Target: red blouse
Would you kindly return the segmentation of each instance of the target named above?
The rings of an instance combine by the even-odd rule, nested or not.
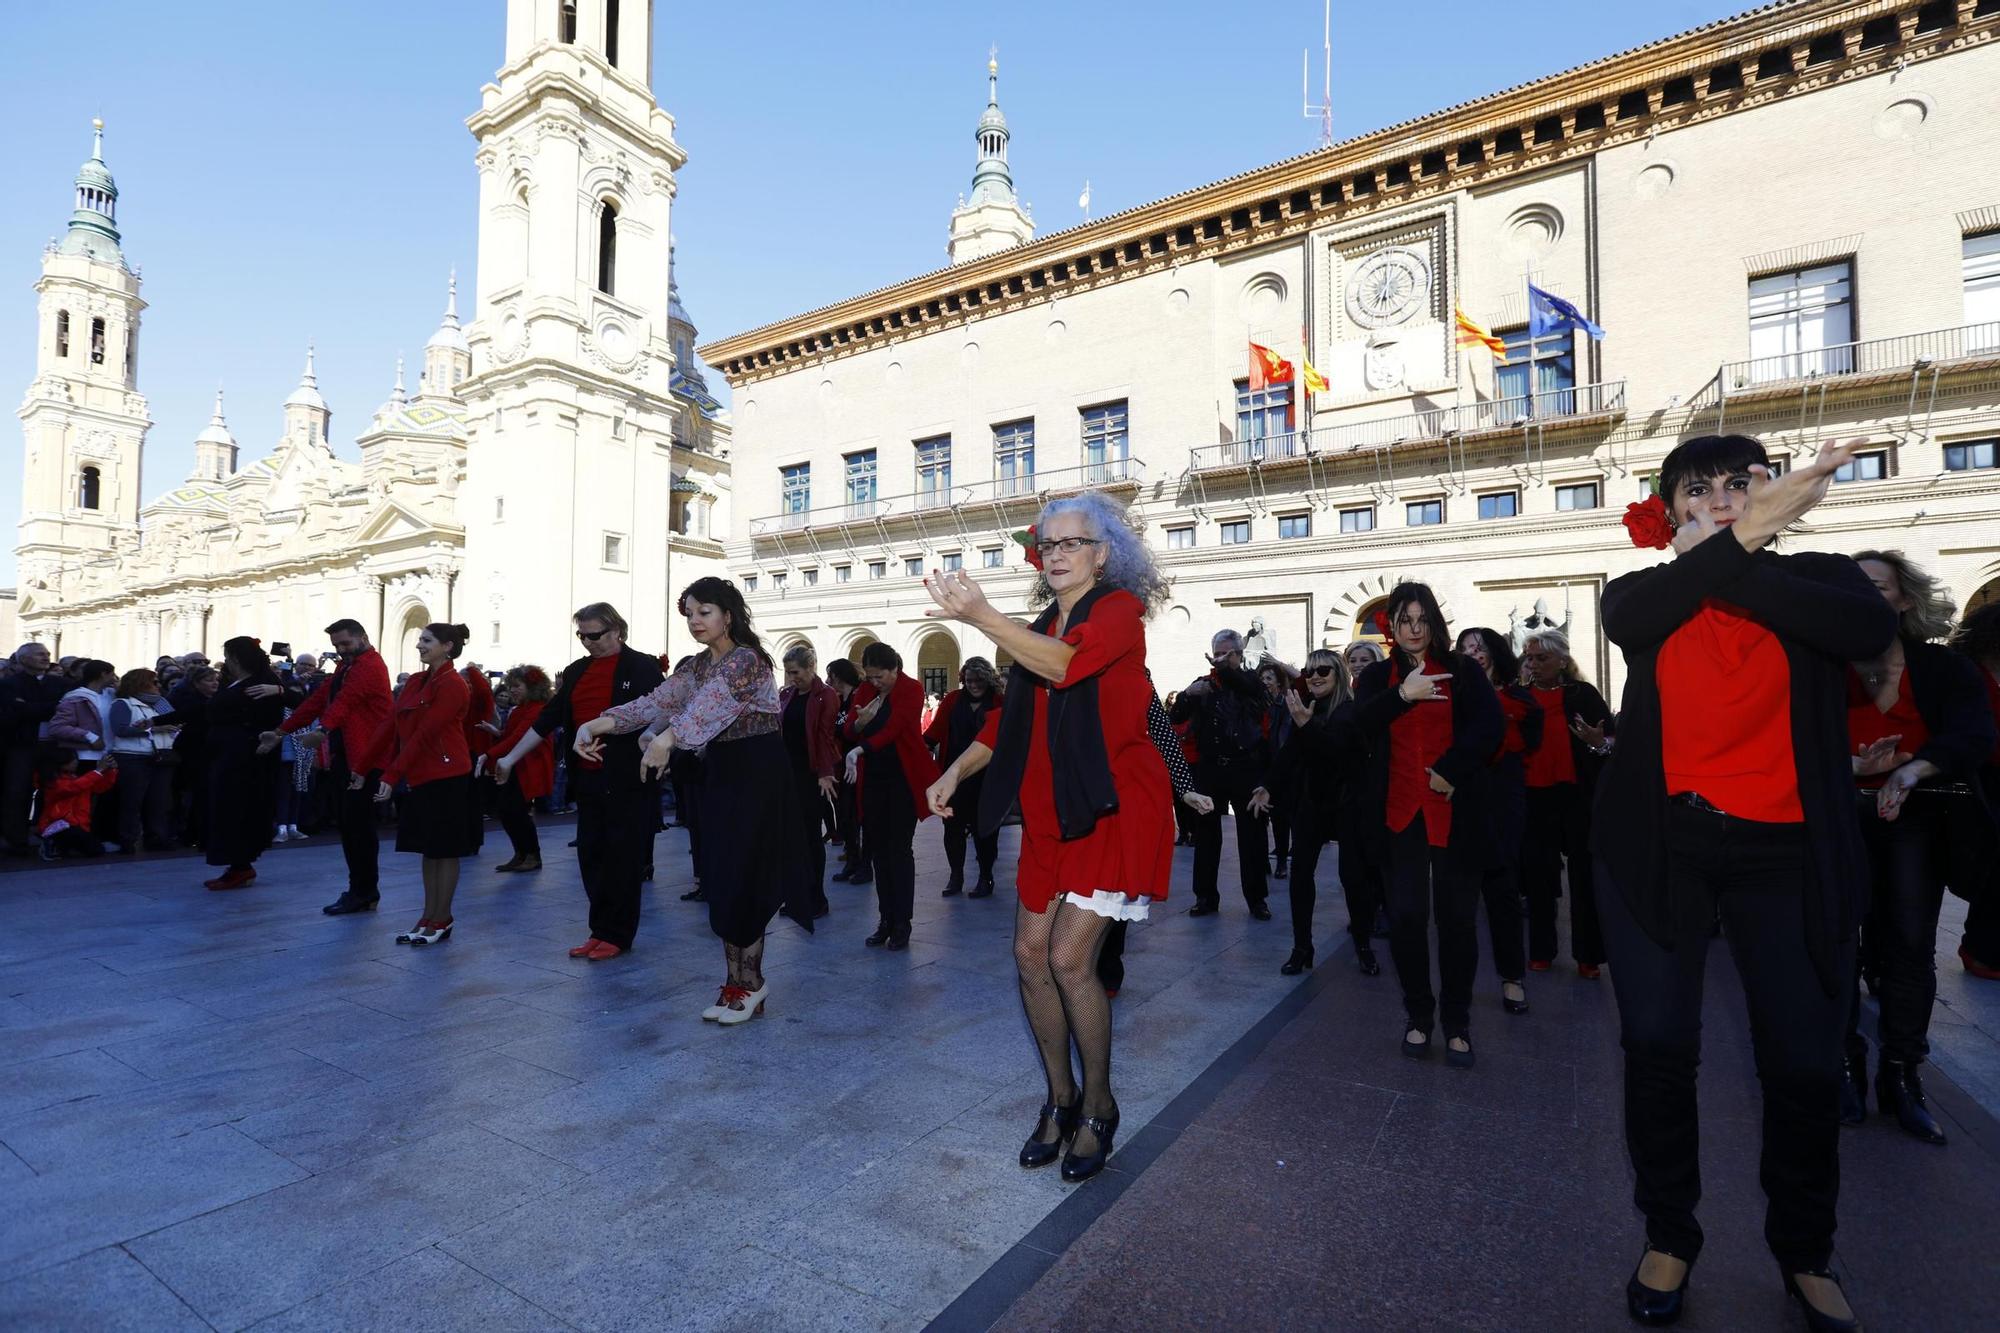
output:
[[[1425,819],[1427,841],[1431,847],[1446,847],[1449,842],[1452,812],[1449,796],[1431,790],[1428,771],[1450,749],[1453,737],[1453,707],[1449,701],[1451,684],[1448,666],[1428,659],[1424,670],[1430,674],[1446,673],[1447,679],[1437,681],[1437,698],[1443,702],[1424,701],[1410,706],[1390,724],[1387,826],[1391,832],[1403,832],[1420,812]],[[1390,688],[1398,688],[1406,674],[1399,657],[1391,671]]]
[[[1563,783],[1576,783],[1578,779],[1572,747],[1569,743],[1569,730],[1564,690],[1560,687],[1549,689],[1530,687],[1543,714],[1542,744],[1527,759],[1525,771],[1526,785],[1531,788],[1547,788]]]
[[[1914,755],[1930,741],[1930,735],[1909,689],[1907,669],[1899,673],[1895,698],[1887,712],[1879,707],[1858,672],[1850,666],[1848,676],[1848,717],[1850,746],[1856,754],[1865,746],[1893,735],[1901,737],[1894,748],[1905,754]],[[1888,775],[1884,772],[1857,779],[1857,785],[1866,789],[1879,789]]]
[[[1777,637],[1738,608],[1711,598],[1660,647],[1656,667],[1662,726],[1662,756],[1668,794],[1694,793],[1730,815],[1757,822],[1794,823],[1803,821],[1791,733],[1789,661]]]
[[[578,729],[597,718],[611,705],[619,656],[594,658],[572,687],[570,702],[570,726]],[[601,761],[573,759],[582,768],[592,770],[601,768]]]
[[[1529,704],[1507,690],[1498,690],[1497,694],[1505,724],[1502,743],[1495,755],[1495,759],[1507,754],[1527,754],[1525,739],[1520,726],[1528,715]]]
[[[520,793],[526,801],[550,795],[553,789],[554,756],[551,745],[541,744],[518,762],[510,778],[519,785]],[[526,701],[515,706],[510,712],[502,731],[489,750],[490,754],[504,756],[510,752],[539,717],[545,705],[543,701]]]
[[[1087,620],[1061,636],[1074,651],[1059,689],[1070,688],[1088,678],[1097,678],[1100,721],[1119,806],[1115,812],[1101,815],[1089,835],[1065,841],[1060,836],[1054,798],[1051,762],[1046,740],[1049,685],[1038,680],[1033,683],[1033,730],[1018,800],[1023,823],[1017,889],[1021,903],[1039,914],[1065,892],[1088,897],[1100,890],[1124,893],[1128,898],[1165,899],[1173,860],[1172,796],[1167,771],[1147,729],[1147,703],[1154,695],[1146,673],[1146,647],[1141,602],[1121,589],[1094,602]],[[978,740],[990,749],[996,746],[1001,709],[990,710]]]

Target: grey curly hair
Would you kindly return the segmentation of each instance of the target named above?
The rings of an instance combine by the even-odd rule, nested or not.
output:
[[[1157,565],[1150,550],[1131,525],[1124,505],[1095,489],[1048,502],[1041,511],[1035,525],[1037,533],[1044,531],[1054,517],[1068,513],[1082,515],[1089,532],[1107,546],[1107,558],[1103,570],[1103,584],[1130,592],[1142,602],[1149,617],[1165,605],[1170,584]],[[1055,595],[1045,579],[1038,575],[1030,594],[1031,604],[1043,605]]]

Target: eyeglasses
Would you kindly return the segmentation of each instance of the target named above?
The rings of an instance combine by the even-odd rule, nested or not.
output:
[[[1058,550],[1064,554],[1076,554],[1082,547],[1102,545],[1101,540],[1079,537],[1067,537],[1062,539],[1046,540],[1038,541],[1035,545],[1036,553],[1045,558]]]
[[[1331,664],[1304,668],[1301,675],[1310,678],[1321,678],[1333,676],[1337,669]]]
[[[611,631],[610,627],[594,632],[576,631],[576,638],[586,643],[595,643]]]

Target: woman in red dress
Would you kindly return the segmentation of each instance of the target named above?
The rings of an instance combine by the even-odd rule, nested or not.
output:
[[[532,813],[532,802],[552,794],[554,757],[549,747],[538,747],[516,764],[513,781],[499,785],[496,800],[499,819],[512,844],[514,857],[494,867],[497,872],[533,872],[542,870],[541,848]],[[486,752],[475,757],[476,772],[485,768],[493,755],[508,755],[538,719],[555,692],[552,681],[540,667],[529,664],[509,671],[503,685],[511,705],[504,724],[498,728]]]
[[[1100,1172],[1112,1149],[1119,1116],[1110,1085],[1111,1009],[1095,965],[1112,922],[1145,919],[1149,903],[1166,896],[1172,860],[1173,826],[1169,775],[1148,731],[1145,618],[1165,600],[1166,582],[1115,500],[1090,492],[1048,504],[1029,533],[1030,559],[1042,569],[1031,599],[1046,606],[1030,626],[997,612],[965,572],[933,573],[925,583],[940,616],[961,621],[980,631],[1014,659],[1003,707],[927,793],[931,811],[949,818],[960,782],[986,770],[978,813],[981,830],[994,830],[1018,803],[1022,826],[1015,955],[1024,1007],[1044,1065],[1048,1092],[1037,1127],[1018,1156],[1024,1167],[1042,1167],[1063,1154],[1062,1179],[1079,1182]],[[1069,1055],[1073,1042],[1083,1067],[1080,1090]]]

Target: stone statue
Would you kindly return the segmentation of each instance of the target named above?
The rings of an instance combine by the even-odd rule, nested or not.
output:
[[[1252,617],[1249,631],[1244,640],[1244,667],[1252,671],[1257,670],[1266,658],[1275,658],[1276,651],[1275,636],[1268,631],[1261,616]]]
[[[1517,655],[1524,650],[1527,637],[1545,629],[1567,634],[1569,619],[1557,623],[1550,613],[1546,599],[1537,597],[1530,615],[1524,621],[1519,617],[1518,610],[1510,611],[1510,639]]]

